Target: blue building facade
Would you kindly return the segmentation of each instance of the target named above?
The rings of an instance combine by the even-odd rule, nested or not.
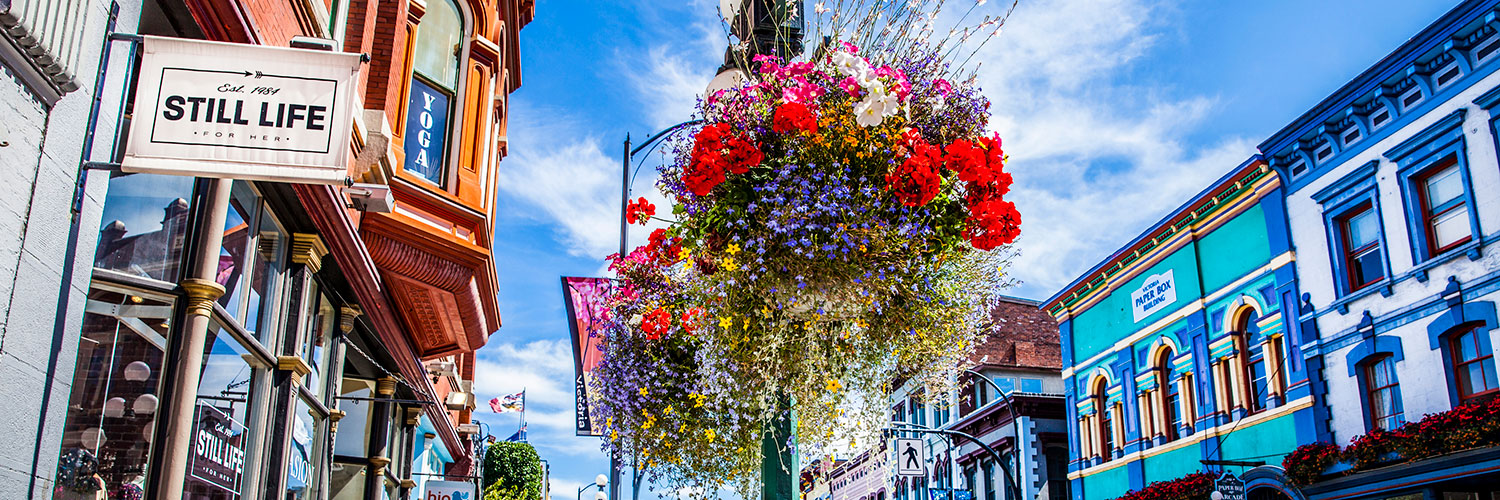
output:
[[[1297,283],[1281,178],[1257,155],[1244,162],[1048,300],[1042,307],[1059,321],[1070,446],[1069,491],[1074,500],[1115,498],[1154,482],[1173,480],[1195,472],[1218,470],[1217,461],[1265,461],[1276,463],[1300,444],[1314,440],[1312,385],[1301,353]],[[1247,477],[1252,496],[1290,488],[1277,467],[1262,467],[1250,472],[1243,467],[1231,470]]]
[[[1360,436],[1397,427],[1468,403],[1483,403],[1500,393],[1493,353],[1497,338],[1496,304],[1500,296],[1500,162],[1497,155],[1500,96],[1500,1],[1465,1],[1259,146],[1284,183],[1292,246],[1297,250],[1296,277],[1303,294],[1298,298],[1306,364],[1316,401],[1306,424],[1318,440],[1346,446]],[[1391,456],[1391,466],[1336,477],[1329,475],[1291,495],[1308,499],[1425,498],[1492,498],[1500,489],[1500,449],[1490,448],[1416,461]]]

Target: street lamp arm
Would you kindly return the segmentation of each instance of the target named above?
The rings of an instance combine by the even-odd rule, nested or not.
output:
[[[1014,406],[1014,401],[1006,391],[1002,389],[999,385],[987,376],[971,368],[964,368],[965,372],[984,381],[994,388],[1004,401],[1011,420],[1012,431],[1015,439],[1020,441],[1020,429],[1018,419]],[[1015,475],[1020,476],[1020,458],[1018,454],[1015,461],[1015,466],[1016,470]],[[1015,498],[1020,498],[1020,493],[1019,488],[1015,488]],[[1010,477],[1009,472],[1006,477]],[[1016,487],[1013,483],[1012,487]]]
[[[691,120],[666,128],[652,136],[630,151],[629,155],[633,157],[637,155],[644,149],[663,137],[682,128],[700,124],[707,120],[701,119]]]

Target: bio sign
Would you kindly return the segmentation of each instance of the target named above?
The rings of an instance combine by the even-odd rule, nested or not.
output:
[[[426,481],[424,487],[421,500],[476,500],[475,494],[476,488],[474,483],[451,481]]]
[[[1138,322],[1161,310],[1171,304],[1176,302],[1177,298],[1172,270],[1168,270],[1164,273],[1148,276],[1139,288],[1131,293],[1131,302],[1134,321]]]
[[[361,65],[357,54],[145,36],[131,132],[122,171],[304,183],[339,183],[344,182],[355,106],[354,91]]]

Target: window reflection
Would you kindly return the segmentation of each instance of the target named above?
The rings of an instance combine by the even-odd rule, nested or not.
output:
[[[231,207],[226,216],[223,239],[216,281],[225,287],[226,292],[218,301],[247,331],[254,333],[263,342],[269,343],[272,328],[261,328],[261,325],[274,326],[279,302],[276,298],[281,282],[280,273],[284,265],[284,256],[287,238],[250,184],[236,181],[232,190]]]
[[[117,174],[110,179],[96,251],[95,266],[168,282],[178,282],[184,241],[188,229],[194,179],[189,177],[141,174]]]
[[[249,398],[254,378],[254,370],[243,357],[250,352],[240,345],[215,322],[208,329],[196,409],[193,448],[190,458],[186,494],[192,498],[205,500],[238,499],[241,488],[247,450],[251,441],[247,439],[245,424],[250,413]]]
[[[94,289],[88,299],[90,313],[85,314],[63,436],[53,498],[130,498],[141,493],[148,469],[159,394],[163,347],[173,309],[170,302],[151,300],[140,296]]]
[[[311,406],[301,398],[297,398],[294,412],[291,444],[288,453],[287,489],[285,497],[288,500],[303,500],[315,498],[315,487],[321,462],[316,450],[320,449],[316,444],[320,421],[313,416]]]

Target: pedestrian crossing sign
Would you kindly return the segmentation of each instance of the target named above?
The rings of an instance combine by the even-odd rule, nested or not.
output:
[[[909,438],[899,438],[895,440],[897,477],[924,477],[926,473],[926,449],[921,439]]]

